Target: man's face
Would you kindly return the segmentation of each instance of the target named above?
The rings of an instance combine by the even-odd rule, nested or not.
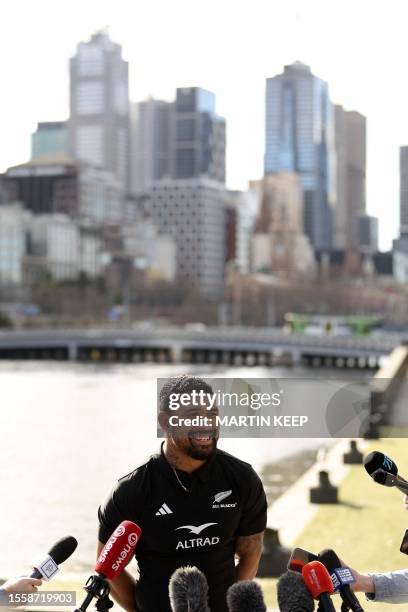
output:
[[[173,419],[173,423],[177,422],[177,425],[169,424],[168,434],[173,440],[178,449],[182,450],[186,455],[195,459],[202,460],[207,459],[213,455],[216,449],[219,436],[219,428],[216,422],[216,417],[219,411],[215,405],[211,410],[207,401],[203,399],[198,406],[192,403],[180,407],[169,416],[173,417],[177,417],[177,421]]]

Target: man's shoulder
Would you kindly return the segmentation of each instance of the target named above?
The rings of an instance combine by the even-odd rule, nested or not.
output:
[[[225,451],[219,449],[217,450],[218,460],[221,465],[230,470],[236,473],[243,475],[249,475],[256,474],[251,464]]]
[[[130,472],[118,478],[118,485],[125,487],[128,485],[133,485],[144,480],[149,474],[155,470],[157,466],[160,459],[160,454],[156,453],[151,455],[147,460],[140,464],[136,467]]]

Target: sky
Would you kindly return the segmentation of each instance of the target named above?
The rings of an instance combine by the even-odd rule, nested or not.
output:
[[[313,73],[328,82],[332,101],[350,110],[356,110],[367,116],[367,211],[380,220],[380,248],[387,249],[398,232],[399,216],[399,145],[408,144],[408,90],[406,36],[408,5],[406,0],[174,0],[69,0],[3,0],[0,23],[0,171],[28,160],[30,153],[30,136],[38,122],[68,118],[68,62],[80,41],[87,41],[93,32],[108,26],[111,38],[123,46],[123,55],[130,65],[130,97],[134,102],[150,96],[172,100],[177,86],[200,86],[214,91],[217,98],[217,112],[227,119],[227,185],[235,189],[245,189],[249,180],[259,178],[263,173],[265,79],[282,72],[283,66],[298,60],[311,66]]]

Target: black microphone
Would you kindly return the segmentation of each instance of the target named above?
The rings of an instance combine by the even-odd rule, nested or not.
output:
[[[364,466],[367,472],[373,479],[376,483],[389,487],[395,487],[403,493],[408,494],[408,482],[403,478],[398,475],[398,469],[396,463],[389,457],[378,451],[373,451],[364,459]]]
[[[313,612],[314,608],[314,601],[300,573],[296,571],[289,570],[280,576],[277,586],[277,593],[280,612]]]
[[[74,552],[79,544],[73,536],[69,536],[59,540],[49,551],[43,562],[34,567],[34,571],[30,574],[30,578],[43,579],[47,581],[53,578],[55,574],[59,571],[59,565],[66,561]]]
[[[177,569],[172,575],[169,582],[169,595],[172,612],[210,612],[208,605],[208,583],[203,573],[197,567],[186,566]]]
[[[343,601],[353,612],[364,612],[357,598],[351,589],[350,584],[355,581],[349,568],[343,568],[339,558],[333,549],[325,549],[319,553],[319,559],[325,566],[329,572],[336,590],[338,590]],[[346,576],[350,574],[350,579]]]
[[[381,469],[391,474],[398,475],[398,470],[397,466],[393,460],[379,451],[372,451],[364,460],[364,466],[369,475],[372,476],[373,473],[379,469]]]
[[[234,583],[227,591],[227,603],[229,612],[266,612],[267,610],[263,595],[262,590],[258,583],[252,580],[247,580]]]

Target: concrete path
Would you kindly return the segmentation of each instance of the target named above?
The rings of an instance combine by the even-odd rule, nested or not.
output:
[[[319,453],[318,461],[291,487],[269,507],[267,526],[278,530],[281,543],[285,546],[291,547],[305,527],[314,517],[320,505],[311,504],[309,500],[309,489],[318,485],[318,473],[322,470],[328,471],[331,483],[336,486],[340,484],[347,474],[350,468],[343,463],[343,454],[349,450],[350,441],[342,439],[333,444],[333,446],[326,451]],[[362,453],[368,444],[360,439],[358,445]]]
[[[351,468],[343,464],[343,454],[349,450],[350,440],[346,439],[337,440],[328,450],[323,449],[319,454],[318,460],[301,478],[269,507],[267,526],[279,530],[280,541],[283,546],[292,547],[298,537],[305,527],[314,517],[320,505],[310,504],[309,495],[310,488],[316,486],[318,482],[318,474],[322,469],[329,472],[331,484],[339,486]],[[358,446],[363,454],[369,443],[359,439]],[[268,612],[279,612],[279,608],[268,608]]]

